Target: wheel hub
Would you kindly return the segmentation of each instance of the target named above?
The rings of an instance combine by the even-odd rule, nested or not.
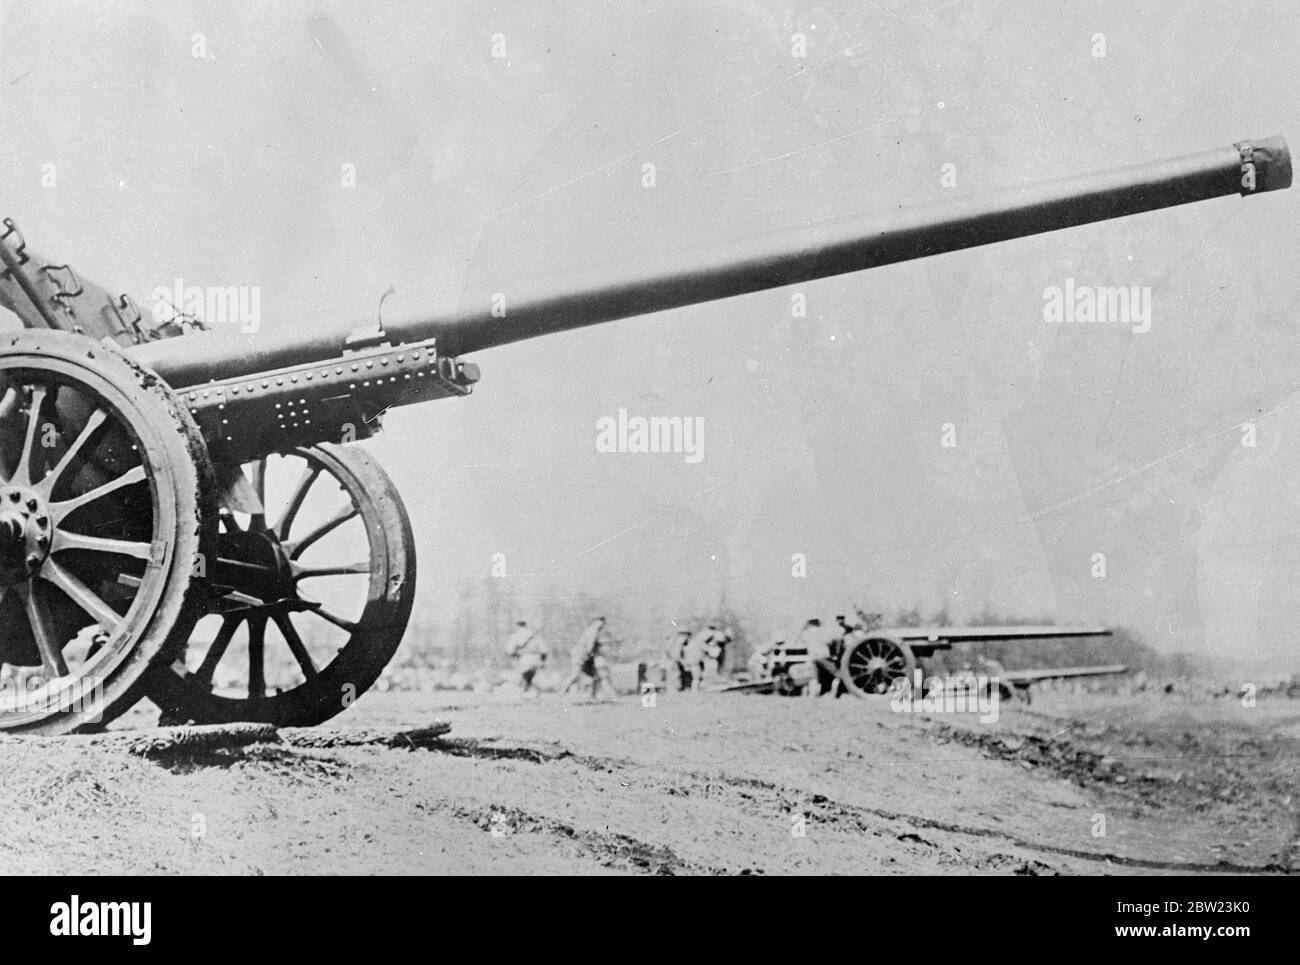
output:
[[[219,557],[216,580],[218,584],[245,595],[270,602],[296,598],[297,594],[291,563],[279,540],[272,531],[224,532],[219,538]]]
[[[51,519],[47,503],[39,493],[29,487],[5,486],[0,489],[0,588],[28,582],[40,569],[48,557],[51,543],[52,529]]]

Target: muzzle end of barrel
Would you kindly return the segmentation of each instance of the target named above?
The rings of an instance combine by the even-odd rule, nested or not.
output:
[[[1284,138],[1279,135],[1250,141],[1240,142],[1237,146],[1242,158],[1241,194],[1245,195],[1288,188],[1292,185],[1292,164],[1288,146]]]

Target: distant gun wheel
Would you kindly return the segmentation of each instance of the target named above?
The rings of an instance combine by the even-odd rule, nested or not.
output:
[[[214,476],[203,439],[182,404],[166,385],[117,351],[84,336],[52,331],[28,331],[0,338],[0,732],[54,735],[98,727],[131,707],[141,695],[150,661],[169,660],[203,612],[207,590],[194,575],[200,560],[214,549],[216,510]]]
[[[1008,703],[1020,699],[1029,704],[1031,699],[1028,687],[1014,686],[999,680],[996,684],[996,695],[998,700],[1003,703]],[[983,686],[981,693],[984,699],[990,701],[994,699],[995,685],[993,680],[988,680]]]
[[[841,675],[849,690],[859,697],[891,694],[894,689],[910,682],[917,665],[915,654],[905,642],[891,637],[869,636],[855,643],[847,641],[841,665]]]
[[[149,694],[168,719],[200,723],[259,722],[283,726],[313,726],[338,714],[375,683],[401,642],[412,608],[416,571],[414,541],[409,519],[393,483],[371,455],[356,447],[321,445],[295,449],[248,465],[249,475],[264,509],[278,507],[277,514],[238,514],[224,510],[215,572],[213,613],[198,626],[182,658],[154,672]]]
[[[785,696],[796,696],[801,693],[803,689],[803,685],[793,680],[789,674],[783,672],[773,677],[775,691],[778,695]]]

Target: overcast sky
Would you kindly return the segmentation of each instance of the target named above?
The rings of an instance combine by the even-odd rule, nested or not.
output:
[[[967,0],[827,4],[717,0],[681,2],[28,2],[0,4],[0,214],[16,217],[34,246],[144,300],[156,285],[260,285],[264,331],[304,330],[345,313],[367,322],[390,283],[402,312],[461,289],[509,288],[509,281],[1003,186],[1212,148],[1280,132],[1300,141],[1295,79],[1300,17],[1293,3],[990,3]],[[801,286],[809,316],[791,318],[791,288],[479,352],[484,379],[472,397],[394,411],[373,444],[414,510],[421,553],[421,608],[447,607],[457,578],[487,573],[494,553],[506,554],[509,591],[524,601],[545,584],[589,593],[630,610],[685,615],[720,598],[777,629],[848,605],[947,607],[957,619],[991,608],[1007,615],[1128,624],[1154,646],[1295,665],[1300,647],[1300,336],[1295,238],[1300,192],[1226,199]],[[1066,282],[1151,287],[1151,330],[1044,323],[1043,290]],[[597,453],[596,421],[619,412],[704,419],[704,456]],[[1255,419],[1258,445],[1243,448],[1240,423]],[[808,37],[807,58],[792,56],[792,34]],[[792,576],[792,554],[805,554],[807,577]],[[941,446],[943,424],[955,426],[957,447]],[[1095,553],[1106,554],[1106,579],[1093,576]]]

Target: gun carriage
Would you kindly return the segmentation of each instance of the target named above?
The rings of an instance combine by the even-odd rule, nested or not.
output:
[[[1017,640],[1038,640],[1110,636],[1112,631],[1100,626],[1031,625],[1027,626],[947,626],[858,628],[846,635],[831,652],[830,662],[845,691],[858,697],[891,696],[902,686],[912,687],[917,669],[923,669],[923,661],[942,651],[951,650],[954,644]],[[815,676],[808,650],[797,641],[779,643],[764,657],[761,678],[723,689],[767,690],[787,696],[801,693]],[[1033,681],[1126,672],[1123,666],[1113,665],[1102,667],[1082,667],[1003,672],[999,675],[1000,693],[1006,697],[1028,688]]]

